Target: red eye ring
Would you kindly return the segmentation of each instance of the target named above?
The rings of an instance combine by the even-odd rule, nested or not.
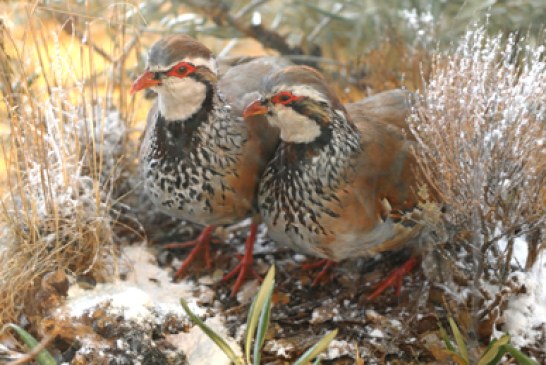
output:
[[[197,70],[197,68],[192,64],[188,62],[183,61],[176,64],[172,67],[166,73],[167,76],[173,76],[177,77],[182,78],[186,77]]]
[[[302,99],[304,97],[294,95],[292,92],[288,91],[281,91],[274,95],[271,99],[271,101],[275,104],[277,104],[286,105],[298,100]]]

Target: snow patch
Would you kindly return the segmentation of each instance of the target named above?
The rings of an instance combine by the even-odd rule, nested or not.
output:
[[[521,267],[525,266],[528,254],[528,243],[524,237],[515,237],[513,244],[513,252],[512,263],[520,266]],[[500,250],[504,252],[506,249],[508,242],[505,238],[501,238],[498,243]]]
[[[194,365],[207,365],[211,364],[220,365],[227,365],[231,364],[229,359],[199,327],[195,326],[188,333],[180,332],[180,333],[166,336],[167,341],[177,348],[182,350],[186,354],[189,364]],[[227,335],[227,331],[224,325],[224,319],[217,317],[206,319],[205,323],[224,339],[235,352],[236,356],[242,356],[242,352],[235,340]]]
[[[286,358],[286,359],[290,358],[290,353],[295,349],[293,345],[291,344],[284,343],[281,341],[273,340],[266,342],[269,347],[268,352],[271,353],[275,354],[276,356]]]
[[[519,348],[528,346],[546,349],[546,256],[543,252],[530,272],[517,272],[512,274],[512,280],[517,283],[521,284],[525,289],[524,293],[518,294],[511,298],[508,302],[507,308],[504,312],[504,326],[503,330],[507,331],[511,336],[511,341],[513,345]]]
[[[125,319],[141,322],[147,320],[153,314],[163,316],[172,313],[178,316],[186,316],[179,302],[179,298],[192,298],[191,291],[193,287],[186,283],[173,283],[170,278],[170,274],[156,265],[155,258],[145,246],[145,244],[123,247],[122,255],[129,270],[126,280],[112,283],[97,284],[92,290],[85,290],[76,285],[71,285],[68,294],[67,303],[60,311],[68,309],[68,314],[73,317],[79,317],[103,303],[109,303],[111,310],[123,315]],[[205,311],[189,300],[190,309],[198,315],[203,315]]]
[[[203,317],[206,313],[209,317],[204,321],[225,339],[236,353],[242,353],[236,341],[227,335],[224,316],[212,309],[201,308],[196,304],[197,298],[192,294],[197,288],[189,282],[172,283],[170,273],[157,266],[155,257],[144,244],[122,248],[120,272],[125,273],[125,280],[118,280],[112,283],[98,284],[91,290],[85,290],[74,284],[70,287],[65,305],[57,310],[56,317],[61,320],[69,317],[77,320],[88,315],[94,316],[99,308],[105,310],[105,317],[120,319],[119,325],[131,323],[130,328],[141,332],[144,337],[154,325],[169,326],[174,317],[187,323],[191,322],[179,302],[180,297],[186,299],[191,310],[198,316]],[[167,332],[166,339],[177,349],[170,355],[184,352],[190,365],[229,364],[227,357],[211,341],[198,326],[194,326],[188,333]],[[104,355],[104,359],[113,359],[118,355],[133,362],[142,355],[129,346],[129,340],[125,337],[116,340],[114,348],[105,341],[99,340],[95,334],[78,337],[82,346],[78,351],[78,355],[89,356],[95,362],[97,354],[102,359],[102,352],[110,352]],[[198,284],[202,296],[204,291],[211,291],[207,295],[212,302],[215,293],[208,288]],[[132,336],[126,330],[124,336]],[[142,342],[147,345],[153,339]],[[214,316],[210,318],[211,310]]]
[[[385,336],[384,332],[381,330],[377,328],[374,328],[369,334],[370,337],[375,338],[384,338]]]
[[[356,350],[354,343],[351,343],[347,341],[342,341],[333,339],[323,355],[322,353],[319,357],[324,360],[331,360],[338,359],[344,356],[353,357],[355,356]]]

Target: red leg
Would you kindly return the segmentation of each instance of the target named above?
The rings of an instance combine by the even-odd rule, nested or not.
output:
[[[315,262],[307,264],[303,264],[302,267],[303,270],[308,270],[316,268],[323,267],[322,268],[321,272],[317,275],[311,285],[313,287],[317,285],[326,275],[331,267],[337,264],[333,261],[328,259],[322,259]]]
[[[390,275],[384,280],[377,285],[375,291],[366,297],[369,300],[374,300],[380,295],[388,288],[391,286],[395,286],[395,295],[398,296],[400,295],[403,277],[410,272],[416,266],[417,262],[417,258],[412,256],[400,267],[392,271]]]
[[[224,276],[223,280],[224,282],[229,280],[237,275],[237,278],[231,292],[230,296],[234,297],[237,292],[244,281],[249,272],[254,276],[261,280],[261,277],[256,273],[252,267],[253,259],[253,251],[254,245],[256,238],[258,224],[253,222],[250,227],[250,231],[245,243],[245,252],[237,266],[227,274]]]
[[[211,237],[216,227],[213,225],[209,225],[211,226],[207,226],[195,240],[179,243],[175,243],[164,245],[163,247],[168,249],[177,248],[184,248],[194,246],[188,255],[174,275],[174,281],[180,278],[184,275],[185,271],[198,254],[203,250],[206,267],[210,269],[212,266],[212,261],[210,255],[210,247]]]

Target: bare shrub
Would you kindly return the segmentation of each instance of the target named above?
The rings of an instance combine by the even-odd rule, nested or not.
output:
[[[467,32],[461,44],[454,52],[435,56],[429,81],[409,121],[411,130],[418,142],[416,153],[419,165],[427,182],[437,190],[446,209],[444,218],[451,231],[451,242],[462,244],[467,253],[465,269],[476,286],[483,278],[502,284],[512,270],[515,238],[524,236],[528,243],[526,268],[530,268],[537,256],[546,218],[544,199],[546,179],[546,66],[543,46],[533,46],[522,37],[511,35],[506,38],[487,36],[484,28],[475,27]]]

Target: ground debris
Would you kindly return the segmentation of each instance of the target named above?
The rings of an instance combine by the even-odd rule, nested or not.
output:
[[[41,322],[41,332],[45,334],[56,334],[55,348],[51,351],[59,362],[81,365],[88,364],[208,364],[208,362],[196,360],[195,353],[210,351],[214,346],[210,343],[195,344],[196,334],[201,332],[190,320],[178,302],[181,297],[185,298],[193,312],[202,317],[208,316],[207,323],[215,323],[215,329],[222,333],[223,321],[214,308],[205,309],[197,304],[198,298],[194,296],[194,292],[198,293],[200,299],[207,298],[213,300],[215,293],[209,288],[202,285],[198,288],[188,283],[173,283],[168,272],[158,267],[155,258],[144,245],[133,245],[123,249],[121,271],[125,280],[118,280],[112,283],[95,283],[95,285],[81,285],[79,280],[73,279],[69,288],[62,285],[52,285],[58,282],[62,284],[64,280],[53,280],[58,275],[42,283],[45,288],[59,288],[67,297],[63,304]],[[198,345],[205,346],[202,350]]]

